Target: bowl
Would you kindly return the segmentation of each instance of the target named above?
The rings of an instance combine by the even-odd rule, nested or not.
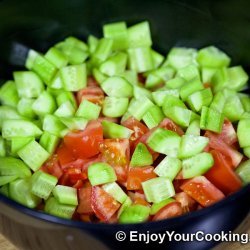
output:
[[[55,43],[70,35],[85,39],[90,34],[100,36],[102,25],[109,22],[124,20],[130,25],[143,20],[149,20],[151,27],[155,49],[165,54],[172,46],[201,47],[213,44],[226,52],[232,57],[234,65],[241,64],[249,73],[250,59],[250,52],[249,48],[250,40],[250,25],[249,12],[250,2],[245,0],[204,1],[168,0],[132,0],[121,1],[107,0],[90,1],[84,0],[74,0],[70,1],[62,0],[40,0],[34,1],[0,0],[0,83],[11,77],[11,71],[23,68],[29,47],[43,52]],[[62,219],[26,208],[0,194],[0,232],[13,242],[18,248],[27,250],[86,249],[127,249],[133,247],[140,249],[151,249],[155,247],[159,249],[189,249],[196,250],[210,249],[219,242],[215,241],[206,241],[201,239],[185,241],[179,241],[179,236],[198,233],[200,237],[204,234],[214,234],[233,231],[246,217],[249,213],[250,207],[250,184],[225,199],[207,208],[179,217],[161,221],[129,225],[92,224]],[[154,241],[159,233],[164,234],[165,238],[162,244]],[[176,239],[169,237],[169,233],[175,235]],[[151,242],[146,241],[150,238]]]

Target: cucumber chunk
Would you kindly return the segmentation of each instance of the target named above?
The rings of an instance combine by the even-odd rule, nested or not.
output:
[[[214,162],[212,155],[209,153],[204,152],[199,154],[198,154],[190,158],[184,159],[182,163],[183,178],[186,179],[187,179],[202,175],[205,173],[213,166]]]
[[[19,179],[15,181],[14,181],[9,184],[9,194],[10,198],[19,203],[30,208],[33,208],[37,207],[38,204],[40,204],[41,200],[40,198],[36,196],[31,193],[30,184],[30,179]]]
[[[42,165],[49,157],[50,155],[40,144],[33,140],[17,152],[17,153],[22,160],[34,171],[37,171]]]
[[[6,120],[3,122],[2,129],[2,134],[3,138],[10,139],[14,137],[35,137],[35,138],[39,137],[42,133],[38,126],[31,122],[26,120],[22,120],[18,119],[20,120]]]

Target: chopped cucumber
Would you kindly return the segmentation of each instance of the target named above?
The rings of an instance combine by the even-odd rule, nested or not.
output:
[[[176,133],[172,131],[161,128],[157,128],[151,135],[148,139],[147,142],[148,146],[154,150],[155,151],[164,154],[175,157],[177,156],[181,140],[181,137]]]
[[[33,208],[37,207],[38,204],[40,204],[41,200],[40,198],[31,193],[30,184],[30,179],[19,179],[14,181],[9,184],[9,197],[15,201],[21,204],[30,208]]]
[[[12,139],[10,138],[17,137],[39,137],[42,133],[42,131],[33,123],[29,121],[25,120],[17,119],[19,120],[6,120],[3,122],[2,129],[2,134],[3,138]]]
[[[148,150],[146,146],[142,143],[138,143],[132,156],[130,164],[131,167],[139,167],[148,166],[152,164],[153,162],[153,158],[151,154]]]
[[[154,171],[157,175],[162,177],[166,177],[171,180],[175,180],[174,179],[177,175],[181,169],[182,167],[182,163],[179,159],[174,157],[166,156],[157,166],[154,170]]]
[[[147,220],[150,214],[150,209],[149,207],[137,204],[138,205],[135,205],[127,206],[120,215],[119,218],[119,222],[123,224],[134,223],[139,223],[143,222]]]
[[[32,194],[36,195],[36,196],[41,198],[47,200],[55,186],[56,186],[57,182],[58,181],[56,177],[40,171],[36,171],[32,176],[31,181],[31,190]]]
[[[142,182],[143,190],[145,194],[146,198],[148,202],[158,203],[175,195],[175,190],[171,180],[165,177],[158,177]]]
[[[103,131],[105,139],[106,138],[125,138],[130,138],[130,137],[133,132],[133,131],[125,127],[112,122],[106,121],[102,121]]]
[[[95,163],[89,166],[88,169],[88,177],[91,184],[93,186],[99,185],[107,183],[115,182],[117,179],[116,175],[114,170],[109,164],[100,162],[101,163]]]
[[[204,152],[199,154],[198,154],[190,158],[184,159],[182,163],[182,167],[183,177],[185,179],[187,179],[202,175],[205,173],[213,166],[214,162],[212,155],[209,153]]]
[[[22,160],[34,171],[37,171],[48,158],[49,158],[50,154],[38,143],[34,140],[33,140],[18,151],[17,153]]]
[[[207,137],[192,135],[183,135],[181,139],[181,141],[178,156],[181,159],[190,157],[198,154],[201,153],[208,144],[209,143],[209,139]]]
[[[54,197],[55,197],[60,204],[63,204],[75,206],[78,205],[77,190],[76,188],[60,185],[58,185],[54,187],[53,192]]]

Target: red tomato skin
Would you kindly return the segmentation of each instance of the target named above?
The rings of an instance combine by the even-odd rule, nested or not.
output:
[[[146,200],[144,193],[142,190],[137,190],[139,191],[133,192],[129,191],[128,194],[134,205],[139,204],[137,205],[142,205],[150,207],[150,205]]]
[[[210,148],[216,150],[220,152],[227,157],[229,157],[231,160],[233,168],[235,168],[239,165],[243,158],[243,155],[219,138],[218,139],[218,135],[212,132],[208,131],[206,131],[204,136],[208,137],[209,139],[209,144],[208,144]]]
[[[99,87],[99,84],[98,83],[93,76],[88,76],[87,81],[87,86],[90,87]]]
[[[130,137],[131,142],[136,140],[149,131],[149,129],[142,123],[138,120],[132,116],[126,120],[122,122],[122,125],[134,131]]]
[[[82,187],[79,191],[78,189],[79,204],[77,210],[78,213],[83,214],[93,214],[94,212],[91,205],[92,187],[90,186],[84,186],[86,187]]]
[[[57,148],[56,153],[58,155],[58,159],[61,165],[61,166],[65,166],[64,165],[69,163],[75,160],[76,160],[76,158],[73,154],[71,150],[67,148],[67,147],[64,143],[60,143],[62,144]]]
[[[131,168],[129,169],[128,173],[127,186],[127,190],[142,190],[142,186],[141,183],[147,180],[157,177],[157,175],[153,172],[154,168],[155,167],[148,166],[150,167]]]
[[[102,159],[102,161],[106,162],[111,165],[114,169],[116,173],[118,182],[122,182],[120,183],[126,182],[128,173],[128,169],[130,157],[130,153],[129,140],[127,139],[104,139],[102,145],[101,143],[100,148]]]
[[[225,119],[224,122],[221,133],[217,135],[218,137],[218,139],[220,139],[229,145],[232,145],[238,142],[237,135],[235,130],[231,122],[227,119]]]
[[[96,216],[102,221],[109,221],[119,208],[120,207],[120,203],[119,203],[110,195],[100,187],[96,186],[94,186],[93,188],[92,186],[91,202],[91,206]]]
[[[187,213],[191,211],[193,211],[197,208],[197,204],[195,200],[184,192],[179,192],[181,193],[177,193],[174,197],[176,201],[180,203],[183,211],[183,213]]]
[[[100,152],[99,150],[99,146],[103,141],[103,131],[101,123],[97,121],[91,121],[83,131],[77,131],[69,132],[64,138],[64,142],[68,149],[74,154],[76,158],[80,158],[83,159],[92,157],[96,155]]]
[[[158,127],[173,131],[174,132],[175,132],[181,136],[184,135],[184,131],[170,119],[169,118],[165,118],[159,125]]]
[[[63,174],[63,172],[60,165],[58,158],[59,157],[55,154],[49,159],[48,159],[40,169],[42,171],[52,175],[56,177],[58,178],[56,179],[60,179]]]
[[[231,164],[231,162],[227,160],[225,156],[221,153],[217,151],[213,150],[210,152],[213,156],[214,160],[214,164],[212,168],[205,174],[205,177],[217,187],[225,194],[227,195],[234,192],[238,191],[242,186],[242,183],[240,179],[237,175],[233,170]]]
[[[102,104],[104,100],[104,93],[100,87],[96,86],[89,86],[87,87],[82,89],[77,92],[76,96],[78,104],[80,105],[80,104],[83,100],[87,100],[95,104],[102,105]]]
[[[181,204],[178,202],[171,202],[162,208],[154,215],[152,219],[153,221],[157,221],[162,220],[179,216],[183,214]]]
[[[225,197],[223,193],[217,188],[208,180],[203,176],[199,176],[194,178],[193,178],[184,183],[181,187],[181,189],[195,200],[201,205],[205,207],[207,207],[219,201]]]

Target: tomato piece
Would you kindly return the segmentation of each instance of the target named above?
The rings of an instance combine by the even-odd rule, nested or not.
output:
[[[77,180],[76,182],[72,187],[78,190],[78,189],[82,188],[84,184],[83,180]]]
[[[205,82],[207,83],[203,83],[204,88],[211,88],[212,87],[211,83]]]
[[[216,150],[220,152],[231,159],[232,165],[235,169],[238,166],[241,161],[243,157],[243,156],[241,153],[234,149],[229,145],[219,138],[218,135],[212,132],[208,131],[206,131],[204,136],[208,137],[209,139],[209,147]]]
[[[101,162],[103,161],[100,154],[99,155],[91,158],[85,159],[83,159],[82,169],[83,173],[87,174],[88,172],[88,167],[92,164],[97,162]]]
[[[64,143],[60,143],[62,144],[57,148],[56,153],[58,155],[58,159],[62,167],[66,164],[67,164],[77,159],[75,157],[71,150],[70,151]]]
[[[139,73],[137,77],[138,78],[138,82],[143,83],[144,84],[146,80],[145,76],[141,73]]]
[[[100,146],[101,156],[102,154],[102,160],[106,162],[112,166],[116,172],[117,178],[119,182],[123,182],[127,180],[127,176],[130,157],[130,153],[129,140],[127,139],[104,139],[102,144]]]
[[[55,155],[52,155],[52,157],[48,159],[40,169],[42,171],[52,175],[58,178],[59,180],[60,178],[63,174],[63,172],[60,165],[57,154],[53,154]]]
[[[181,189],[204,207],[207,207],[218,201],[219,201],[225,197],[223,193],[209,181],[206,177],[202,176],[198,176],[189,180],[181,186]]]
[[[174,188],[177,193],[179,192],[183,192],[182,191],[180,187],[186,182],[188,181],[184,179],[174,179],[173,182]]]
[[[180,203],[183,211],[183,213],[187,213],[191,211],[194,211],[196,209],[197,205],[196,201],[191,197],[184,192],[179,192],[181,193],[177,193],[174,198],[175,198],[176,201]]]
[[[76,169],[82,169],[85,162],[85,160],[83,159],[79,159],[72,161],[66,164],[62,165],[62,169],[65,171],[67,171],[67,169],[75,168]]]
[[[181,136],[184,135],[184,131],[177,125],[171,120],[169,118],[165,118],[159,125],[158,127],[173,131],[174,132],[175,132]]]
[[[217,151],[213,150],[212,149],[211,153],[213,156],[214,160],[214,164],[212,168],[205,174],[206,178],[210,181],[223,192],[226,194],[229,194],[235,192],[241,188],[242,187],[242,183],[240,179],[237,175],[232,169],[231,165],[231,161],[228,161],[226,157],[221,153]]]
[[[90,87],[99,87],[99,84],[98,83],[93,76],[88,76],[87,81],[87,86]]]
[[[122,121],[122,125],[128,128],[133,131],[133,132],[130,137],[131,142],[136,140],[149,131],[149,129],[142,123],[135,118],[131,116],[126,120],[123,123]]]
[[[59,185],[70,186],[71,186],[71,185],[68,174],[63,174],[60,178],[58,182]]]
[[[81,214],[80,216],[80,220],[84,222],[91,222],[91,217],[89,215],[85,214]]]
[[[83,214],[92,214],[94,212],[92,208],[91,202],[92,192],[92,187],[90,186],[86,186],[78,190],[79,204],[77,210],[78,213]]]
[[[128,192],[128,194],[133,203],[133,204],[137,204],[147,206],[151,207],[149,206],[151,205],[147,202],[144,194],[143,191],[140,190],[136,192]]]
[[[70,182],[73,183],[74,186],[78,181],[82,180],[86,180],[87,179],[87,175],[84,173],[83,173],[81,169],[77,168],[70,168],[66,170],[67,175],[68,174]]]
[[[227,119],[225,119],[224,122],[221,133],[217,135],[218,139],[220,139],[229,145],[233,145],[234,144],[238,141],[236,132],[231,122]]]
[[[93,186],[95,187],[92,187],[91,202],[91,206],[96,216],[102,221],[108,221],[116,212],[119,209],[120,205],[114,198],[101,188],[97,186]]]
[[[162,208],[153,216],[152,220],[155,221],[171,218],[176,217],[182,215],[182,208],[180,203],[178,202],[171,202]]]
[[[93,86],[89,86],[89,87],[84,88],[78,91],[77,94],[77,101],[79,105],[83,100],[87,100],[93,103],[97,104],[102,105],[102,104],[104,100],[104,93],[100,87]]]
[[[99,150],[99,146],[103,141],[103,131],[101,123],[97,121],[91,121],[83,131],[77,131],[69,132],[64,138],[64,142],[68,149],[78,158],[89,158],[96,155],[100,152]]]
[[[142,187],[141,183],[147,180],[157,177],[157,175],[153,172],[154,168],[155,167],[148,166],[150,167],[142,167],[134,168],[130,168],[128,172],[127,186],[127,190],[137,190],[142,189]]]

